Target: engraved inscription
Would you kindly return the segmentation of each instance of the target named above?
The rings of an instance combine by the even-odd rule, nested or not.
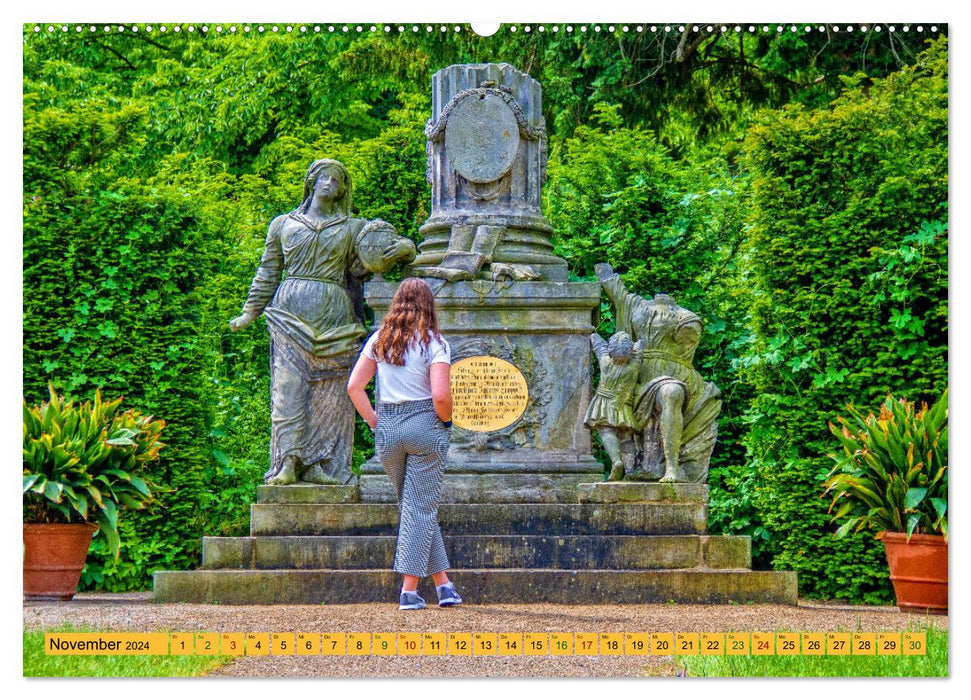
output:
[[[466,358],[455,362],[451,368],[451,389],[453,400],[453,422],[457,427],[476,432],[490,432],[500,430],[510,425],[520,418],[525,410],[529,397],[527,384],[522,372],[512,364],[499,358],[484,355]]]

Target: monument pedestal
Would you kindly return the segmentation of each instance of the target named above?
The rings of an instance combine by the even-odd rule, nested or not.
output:
[[[438,515],[452,567],[448,572],[468,604],[507,603],[615,604],[622,603],[796,603],[796,580],[794,572],[752,572],[749,537],[707,536],[707,486],[691,484],[616,484],[600,482],[579,484],[574,502],[504,503],[499,502],[443,503]],[[357,487],[286,486],[261,488],[252,509],[250,537],[204,537],[202,570],[155,573],[154,597],[157,601],[235,604],[395,603],[401,577],[392,571],[399,511],[392,503],[363,503]],[[435,601],[429,580],[420,588],[427,600]]]
[[[486,432],[463,429],[459,407],[463,404],[461,380],[453,369],[453,394],[457,405],[447,468],[445,499],[468,502],[478,499],[520,501],[534,497],[544,500],[575,500],[575,487],[578,482],[599,479],[604,470],[591,454],[590,432],[582,423],[590,397],[591,377],[590,334],[594,331],[595,315],[599,312],[600,292],[598,284],[578,282],[512,282],[481,279],[457,282],[428,279],[437,303],[439,328],[451,345],[453,365],[469,358],[498,358],[521,372],[526,384],[525,409],[506,426]],[[395,502],[393,490],[378,461],[374,458],[362,466],[361,491],[364,502]],[[366,300],[375,313],[375,326],[379,325],[398,285],[381,281],[366,285]],[[468,406],[468,416],[479,410],[484,417],[502,404],[501,385],[487,386],[477,386],[476,399],[491,388],[496,390],[477,407]]]

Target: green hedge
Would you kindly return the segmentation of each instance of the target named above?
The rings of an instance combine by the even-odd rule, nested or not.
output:
[[[796,106],[766,115],[747,135],[745,163],[752,177],[752,224],[747,253],[751,258],[754,299],[751,312],[755,343],[740,367],[756,394],[746,417],[750,427],[745,439],[760,479],[757,507],[773,537],[769,545],[775,568],[797,570],[802,595],[881,603],[892,599],[881,546],[868,533],[836,541],[819,481],[832,465],[826,455],[837,451],[826,425],[848,404],[876,408],[888,392],[914,400],[934,400],[947,385],[947,46],[941,38],[910,68],[871,83],[860,77],[848,79],[846,93],[826,108],[810,112]]]
[[[803,546],[791,524],[804,521],[810,533],[830,532],[815,477],[828,465],[825,425],[847,399],[876,406],[887,389],[912,398],[933,397],[946,377],[946,47],[942,42],[918,65],[875,84],[852,78],[845,97],[828,110],[770,112],[752,133],[739,165],[740,142],[712,133],[742,133],[753,105],[779,104],[785,92],[746,89],[734,108],[733,68],[716,80],[714,64],[683,76],[684,63],[665,65],[665,92],[647,91],[626,72],[644,70],[658,49],[643,38],[556,36],[497,35],[496,39],[335,34],[115,33],[93,36],[27,31],[24,43],[24,395],[30,402],[44,399],[47,382],[84,399],[99,385],[107,395],[125,394],[127,405],[167,420],[165,448],[152,476],[172,489],[154,510],[123,518],[121,557],[116,565],[96,539],[82,585],[113,590],[146,588],[153,570],[196,567],[201,535],[245,535],[257,485],[266,467],[269,438],[268,337],[262,320],[239,334],[227,330],[246,295],[271,218],[297,204],[307,163],[323,155],[343,159],[353,176],[358,213],[385,219],[413,238],[429,212],[423,133],[431,71],[455,61],[506,60],[542,80],[551,153],[544,208],[575,276],[590,279],[594,262],[610,261],[637,293],[669,292],[707,321],[697,367],[726,397],[711,474],[711,530],[752,535],[757,562],[797,569],[809,594],[886,600],[880,561],[868,539]],[[833,68],[821,83],[799,68],[827,37],[782,37],[749,41],[737,65],[796,89],[806,105],[833,94]],[[884,75],[896,58],[876,36],[867,45],[867,65]],[[702,134],[693,128],[721,105],[731,123]],[[358,432],[355,466],[372,451],[369,431]],[[714,42],[693,58],[706,65],[705,56],[736,53]],[[681,89],[691,92],[679,108],[657,109]],[[689,104],[707,85],[716,90],[697,111]],[[661,141],[644,125],[667,124]],[[602,331],[613,328],[607,308]]]
[[[306,166],[323,153],[344,160],[354,177],[356,207],[364,216],[385,218],[411,236],[428,214],[422,115],[415,109],[391,110],[385,129],[372,138],[353,140],[289,119],[289,132],[256,147],[238,145],[251,139],[247,101],[218,115],[221,131],[202,137],[184,117],[205,100],[204,80],[184,83],[211,61],[226,81],[246,59],[292,56],[293,42],[239,43],[236,53],[213,52],[196,58],[191,69],[162,60],[139,83],[53,57],[65,49],[49,42],[26,47],[24,93],[24,395],[31,403],[44,399],[48,380],[61,391],[87,399],[98,386],[109,396],[124,394],[127,405],[166,420],[161,460],[152,467],[152,478],[170,489],[153,510],[128,514],[122,523],[122,553],[116,563],[100,537],[94,541],[81,587],[127,590],[148,588],[154,569],[186,569],[199,565],[200,535],[246,535],[251,505],[267,465],[269,449],[269,389],[268,336],[263,321],[240,333],[229,333],[228,320],[239,313],[260,257],[268,221],[299,203]],[[358,466],[373,449],[369,433],[361,430],[353,461]],[[232,172],[249,152],[245,173]],[[134,41],[132,60],[146,50]],[[193,150],[181,150],[194,137],[200,137]]]
[[[161,460],[149,468],[153,480],[170,488],[157,508],[125,518],[124,547],[113,585],[123,588],[144,586],[145,572],[155,566],[186,567],[196,562],[199,544],[185,536],[204,525],[198,499],[208,458],[204,371],[209,339],[198,333],[204,313],[199,285],[215,268],[218,248],[197,201],[163,180],[137,177],[127,165],[138,161],[145,132],[144,113],[135,106],[100,99],[59,101],[47,99],[40,84],[25,126],[24,313],[24,395],[30,402],[42,399],[48,379],[59,389],[86,398],[99,386],[107,396],[126,395],[126,405],[167,420]],[[98,540],[84,581],[97,583],[111,558],[103,542]],[[151,544],[133,560],[128,551],[140,541]]]

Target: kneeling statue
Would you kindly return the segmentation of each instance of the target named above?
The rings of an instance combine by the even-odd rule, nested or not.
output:
[[[717,419],[721,406],[720,391],[713,383],[705,382],[691,364],[703,330],[702,321],[696,314],[679,306],[672,297],[662,293],[646,299],[628,291],[619,277],[607,263],[595,266],[598,279],[616,311],[616,327],[642,346],[633,398],[634,428],[636,432],[634,467],[625,477],[632,480],[659,480],[663,482],[705,482],[717,434]]]

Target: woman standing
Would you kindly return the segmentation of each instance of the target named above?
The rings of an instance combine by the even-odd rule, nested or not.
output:
[[[424,280],[409,278],[401,283],[381,326],[367,341],[349,379],[348,394],[361,417],[374,429],[377,455],[395,487],[399,503],[400,523],[393,569],[404,575],[399,610],[426,608],[416,589],[420,578],[431,574],[435,584],[440,607],[459,605],[462,601],[447,575],[448,561],[437,519],[437,512],[449,442],[452,405],[449,378],[451,356],[449,344],[439,335],[434,297]],[[377,411],[370,403],[364,388],[377,372]]]

